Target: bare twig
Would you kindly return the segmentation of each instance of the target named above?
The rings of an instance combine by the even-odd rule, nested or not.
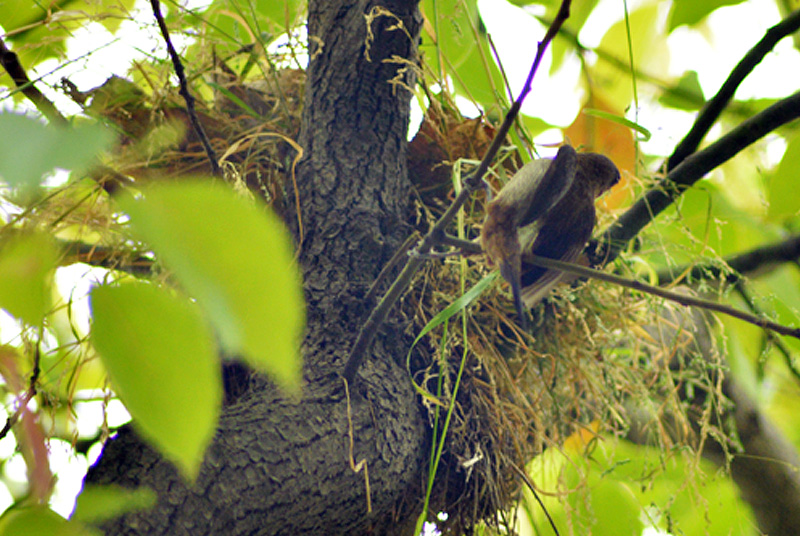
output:
[[[160,4],[159,0],[150,0],[153,12],[165,42],[177,76],[179,80],[179,92],[184,99],[190,121],[195,132],[198,136],[210,161],[213,174],[220,176],[222,173],[214,150],[197,116],[194,105],[194,98],[190,93],[188,89],[188,85],[183,65],[173,45],[165,22],[160,10]]]
[[[34,350],[34,361],[28,387],[18,400],[18,406],[14,413],[8,418],[6,423],[0,431],[0,439],[4,438],[19,419],[22,414],[27,408],[28,403],[37,393],[36,385],[40,374],[40,348],[42,331],[40,328],[39,335],[39,339]]]
[[[629,241],[633,238],[660,213],[677,199],[683,191],[694,184],[706,174],[731,158],[748,146],[772,131],[800,117],[800,92],[777,102],[758,114],[744,121],[721,138],[704,149],[693,154],[684,160],[653,188],[626,211],[599,239],[598,253],[592,255],[594,262],[598,259],[607,263],[616,258]]]
[[[527,486],[542,509],[555,535],[556,536],[561,536],[554,521],[548,510],[537,492],[534,484],[526,472],[521,469],[514,463],[510,463],[511,468],[520,476]]]
[[[152,275],[155,263],[152,258],[140,255],[132,258],[121,252],[119,248],[71,241],[57,240],[58,245],[62,248],[64,254],[60,265],[67,265],[78,262],[93,266],[116,270],[138,276],[147,276]]]
[[[578,265],[532,255],[522,257],[526,262],[551,269],[559,270],[579,276],[593,278],[661,297],[685,306],[693,306],[718,312],[744,321],[768,330],[800,339],[800,328],[793,328],[779,324],[763,317],[750,314],[726,305],[667,290],[637,281],[628,279]]]
[[[364,298],[364,302],[371,305],[381,286],[391,272],[407,255],[407,253],[415,242],[419,239],[419,233],[413,232],[404,242],[384,267],[370,286]]]
[[[795,31],[800,25],[800,9],[777,25],[769,29],[765,35],[745,56],[734,69],[718,92],[702,109],[694,125],[669,158],[667,167],[668,175],[627,211],[598,240],[600,247],[591,246],[588,250],[595,264],[609,262],[617,257],[626,244],[686,189],[701,179],[704,175],[731,158],[746,147],[778,127],[800,117],[800,92],[780,101],[745,121],[702,151],[695,152],[705,135],[727,105],[742,81],[774,46],[779,40]]]
[[[722,304],[653,286],[638,281],[625,278],[583,266],[530,254],[523,254],[523,262],[583,277],[600,280],[670,300],[685,306],[693,306],[722,313],[777,333],[794,337],[800,339],[800,328],[792,328],[777,323],[760,316],[753,315]],[[481,252],[481,246],[475,242],[463,241],[453,237],[447,237],[447,243],[457,247],[461,247],[465,253],[474,254]]]
[[[67,121],[54,105],[33,83],[29,78],[16,53],[10,50],[6,45],[4,41],[0,37],[0,64],[7,72],[18,89],[31,101],[47,120],[54,124],[61,125],[66,125]]]
[[[707,102],[699,113],[691,129],[678,145],[668,160],[667,171],[671,171],[687,157],[695,151],[713,124],[728,104],[741,83],[781,39],[795,32],[800,26],[800,9],[791,14],[780,23],[770,28],[763,37],[742,59],[732,71],[715,96]]]
[[[520,110],[521,106],[531,89],[532,82],[547,47],[568,17],[571,0],[562,0],[562,4],[556,17],[538,46],[535,58],[523,88],[507,113],[490,146],[477,168],[465,178],[462,190],[447,210],[420,243],[416,250],[417,255],[411,255],[402,270],[378,305],[373,309],[360,331],[348,357],[342,376],[352,384],[355,375],[379,328],[383,324],[391,309],[410,284],[412,278],[426,260],[426,255],[443,237],[446,229],[456,216],[459,210],[478,188],[491,163],[501,147]]]

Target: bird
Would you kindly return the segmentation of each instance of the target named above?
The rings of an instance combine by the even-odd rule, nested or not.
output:
[[[527,253],[568,262],[576,261],[590,238],[596,221],[594,200],[619,181],[619,171],[610,159],[598,153],[578,153],[569,144],[563,144],[554,159],[537,159],[523,166],[488,205],[481,233],[481,243],[490,265],[498,266],[502,277],[510,284],[515,308],[525,330],[527,330],[527,318],[525,311],[543,299],[564,276],[563,272],[540,267],[522,261],[523,254]]]

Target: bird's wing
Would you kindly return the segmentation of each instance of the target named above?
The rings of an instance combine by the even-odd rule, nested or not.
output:
[[[490,219],[493,213],[503,213],[515,227],[525,226],[541,218],[562,199],[572,185],[575,178],[577,166],[577,155],[572,147],[563,145],[554,160],[540,159],[532,161],[520,168],[487,208],[487,215]]]
[[[523,254],[529,252],[535,255],[568,262],[575,262],[580,256],[594,228],[596,215],[593,203],[587,202],[572,211],[562,213],[558,211],[551,212],[547,220],[541,228],[533,244],[522,246]],[[521,266],[522,299],[526,307],[530,308],[543,299],[564,276],[563,272],[544,268],[526,263]]]
[[[518,226],[526,226],[542,218],[554,207],[559,203],[570,189],[575,179],[577,167],[577,155],[573,147],[565,144],[559,150],[556,156],[549,164],[543,175],[534,188],[530,188],[524,198]]]

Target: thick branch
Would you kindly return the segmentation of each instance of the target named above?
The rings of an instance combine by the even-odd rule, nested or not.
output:
[[[6,70],[16,86],[36,107],[48,121],[54,124],[63,125],[67,123],[65,119],[57,109],[53,103],[44,96],[28,77],[16,53],[8,49],[4,41],[0,37],[0,64]]]
[[[800,26],[800,10],[796,10],[780,23],[769,29],[764,36],[745,56],[737,65],[723,84],[716,95],[705,104],[690,131],[678,145],[668,160],[667,171],[671,171],[691,154],[695,152],[700,143],[716,120],[733,97],[734,93],[742,82],[781,39],[795,32]]]
[[[390,81],[400,79],[408,88],[414,85],[413,71],[405,67],[414,64],[421,20],[415,1],[315,0],[309,2],[308,29],[310,54],[300,139],[305,153],[297,173],[298,213],[287,215],[288,221],[304,221],[298,264],[303,272],[308,314],[307,329],[302,345],[305,382],[302,395],[288,398],[258,374],[248,375],[245,386],[221,412],[218,432],[206,454],[197,480],[191,487],[129,428],[111,440],[87,478],[91,482],[112,482],[130,487],[148,485],[158,493],[158,503],[148,511],[127,514],[103,527],[108,535],[190,534],[194,535],[313,534],[407,534],[404,525],[421,511],[416,496],[426,468],[426,423],[405,369],[397,365],[411,341],[399,330],[385,330],[375,348],[376,358],[363,368],[358,389],[350,389],[348,401],[334,372],[339,370],[366,311],[363,299],[369,284],[403,239],[410,196],[405,164],[410,92]],[[367,21],[364,16],[379,4],[393,13]],[[368,29],[371,35],[370,60],[364,56]],[[403,57],[403,64],[383,61]]]
[[[774,104],[760,113],[746,120],[711,145],[687,158],[626,212],[599,238],[599,254],[595,257],[608,262],[616,258],[629,241],[633,238],[658,215],[678,198],[681,193],[701,179],[706,174],[731,158],[748,146],[772,131],[800,117],[800,91]]]

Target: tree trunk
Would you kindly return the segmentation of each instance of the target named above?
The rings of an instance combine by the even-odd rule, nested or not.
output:
[[[244,392],[224,408],[216,438],[208,451],[196,483],[188,487],[172,466],[139,440],[132,428],[124,428],[109,444],[87,478],[90,482],[152,487],[159,496],[154,509],[127,515],[103,527],[108,534],[210,534],[398,534],[407,532],[418,511],[427,452],[425,420],[401,362],[410,344],[397,317],[384,327],[349,392],[349,403],[339,373],[359,327],[374,304],[363,301],[368,287],[409,231],[405,225],[410,199],[405,150],[413,71],[414,60],[421,22],[416,1],[395,2],[311,0],[309,7],[310,54],[301,139],[304,155],[297,176],[299,214],[292,213],[290,220],[298,244],[308,309],[308,323],[303,348],[305,386],[299,399],[287,398],[264,378],[252,376]],[[352,467],[364,460],[366,470],[354,471]]]

